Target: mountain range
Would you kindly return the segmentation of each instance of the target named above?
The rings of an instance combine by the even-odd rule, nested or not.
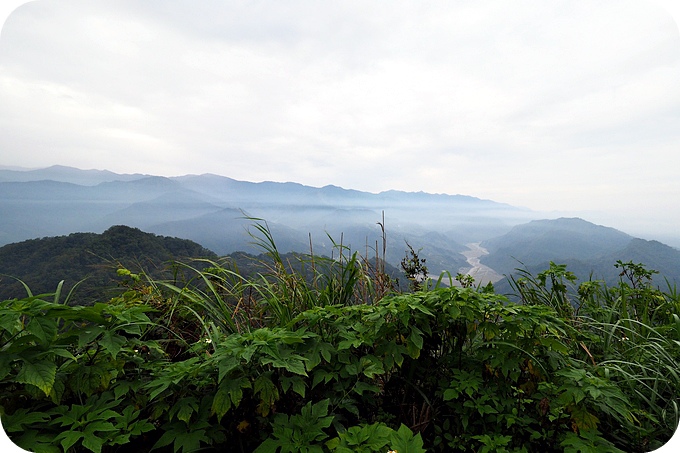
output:
[[[266,221],[280,250],[332,256],[340,245],[369,255],[382,253],[383,227],[386,239],[386,260],[397,267],[409,244],[426,259],[430,273],[436,275],[445,270],[454,274],[469,270],[472,264],[460,253],[468,250],[467,244],[481,244],[488,252],[479,261],[498,273],[508,275],[517,267],[533,268],[547,265],[550,261],[567,263],[583,279],[591,273],[609,279],[616,273],[613,265],[618,259],[640,261],[672,280],[680,280],[680,251],[655,241],[638,239],[617,230],[578,219],[545,219],[543,214],[526,209],[470,196],[391,191],[376,194],[332,186],[317,188],[290,182],[247,182],[211,174],[165,177],[54,166],[38,170],[0,169],[0,246],[36,238],[66,235],[77,232],[101,233],[114,225],[125,225],[155,234],[191,240],[221,256],[239,251],[260,253],[249,233],[256,217]]]
[[[210,174],[166,178],[146,175],[117,175],[108,171],[82,170],[59,166],[30,171],[0,170],[0,209],[4,214],[0,219],[0,245],[34,238],[63,235],[75,232],[102,232],[113,225],[128,225],[151,233],[190,239],[222,255],[237,251],[255,252],[246,229],[254,222],[247,217],[266,219],[281,250],[308,252],[311,244],[315,253],[332,255],[334,242],[362,252],[376,249],[376,243],[381,244],[383,213],[388,237],[387,260],[397,264],[403,255],[407,241],[427,256],[433,270],[466,267],[466,260],[459,252],[466,249],[465,244],[503,233],[512,226],[534,218],[535,212],[469,196],[388,191],[376,194],[330,186],[315,188],[295,183],[247,182]]]

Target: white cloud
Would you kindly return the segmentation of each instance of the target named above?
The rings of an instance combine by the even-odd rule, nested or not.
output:
[[[309,1],[275,2],[106,1],[38,2],[21,6],[7,22],[0,41],[0,154],[2,164],[36,166],[56,163],[168,175],[211,172],[248,180],[291,180],[319,186],[329,184],[374,191],[393,188],[469,194],[539,209],[622,211],[633,206],[643,215],[668,218],[670,214],[644,200],[680,193],[680,184],[672,174],[679,164],[680,124],[680,36],[676,24],[661,10],[641,1],[381,2],[320,3]],[[617,202],[618,194],[625,194],[626,207]]]

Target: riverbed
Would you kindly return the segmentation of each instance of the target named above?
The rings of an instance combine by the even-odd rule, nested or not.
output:
[[[498,273],[489,267],[481,264],[480,259],[483,256],[488,254],[488,252],[485,248],[481,247],[481,243],[469,243],[465,245],[469,248],[469,250],[461,252],[466,258],[471,267],[466,273],[475,279],[475,283],[485,285],[490,282],[494,283],[504,278],[504,276]]]

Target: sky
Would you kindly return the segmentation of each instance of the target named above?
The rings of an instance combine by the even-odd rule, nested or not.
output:
[[[317,187],[329,184],[373,193],[391,189],[469,195],[559,215],[575,215],[649,239],[680,241],[680,38],[676,13],[662,2],[615,0],[524,1],[306,1],[41,0],[17,5],[6,19],[0,35],[0,166],[35,168],[57,165],[166,176],[212,173],[248,181],[292,181]]]

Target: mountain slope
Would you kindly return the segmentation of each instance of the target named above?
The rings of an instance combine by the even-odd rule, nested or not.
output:
[[[506,271],[510,264],[510,260],[524,262],[540,262],[548,260],[553,260],[557,257],[562,259],[577,258],[588,259],[595,258],[605,253],[625,247],[633,237],[609,227],[599,226],[578,218],[561,218],[553,220],[536,220],[514,227],[505,235],[484,241],[481,245],[489,251],[489,255],[484,259],[485,264],[499,271]]]
[[[560,264],[564,264],[582,280],[587,279],[592,274],[593,278],[602,279],[613,285],[618,279],[618,272],[614,265],[617,261],[641,263],[651,269],[657,270],[672,281],[680,281],[680,251],[655,241],[648,241],[635,238],[613,228],[596,225],[581,219],[573,218],[559,218],[561,219],[533,221],[526,224],[516,226],[506,234],[483,242],[482,246],[488,250],[489,254],[481,258],[481,262],[502,274],[508,275],[513,274],[517,268],[525,268],[533,273],[547,269],[550,261]]]
[[[113,226],[101,234],[89,233],[74,233],[67,236],[63,236],[29,240],[0,247],[0,299],[26,296],[24,287],[13,278],[18,278],[26,283],[34,294],[54,291],[60,280],[65,280],[64,294],[79,281],[88,278],[81,285],[78,292],[82,299],[90,300],[101,293],[102,288],[115,287],[115,271],[118,263],[135,271],[141,268],[155,275],[162,275],[165,264],[171,260],[193,257],[217,257],[213,252],[189,240],[159,236],[124,226]]]

